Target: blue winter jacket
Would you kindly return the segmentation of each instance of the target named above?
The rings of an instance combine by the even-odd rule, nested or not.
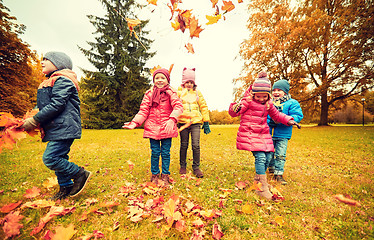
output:
[[[279,111],[285,114],[294,118],[294,122],[295,121],[299,123],[303,118],[303,115],[302,110],[298,101],[294,99],[291,98],[280,105],[280,107],[277,107]],[[281,123],[277,123],[274,128],[273,124],[269,124],[270,120],[270,119],[269,115],[267,120],[270,130],[270,134],[271,134],[273,138],[284,138],[291,139],[293,126],[287,126]]]
[[[43,142],[50,141],[70,139],[77,139],[81,138],[81,133],[80,100],[78,94],[78,82],[75,73],[70,70],[64,69],[65,70],[58,71],[52,74],[50,78],[44,81],[39,87],[37,94],[37,108],[39,108],[39,112],[33,118],[40,123],[45,132],[45,135],[42,140]]]

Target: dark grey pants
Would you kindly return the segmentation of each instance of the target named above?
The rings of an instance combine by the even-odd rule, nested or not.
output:
[[[200,133],[201,125],[202,124],[198,123],[197,124],[193,124],[180,132],[180,167],[182,168],[186,168],[187,166],[186,158],[187,156],[187,151],[189,144],[189,137],[191,134],[191,142],[193,154],[193,161],[192,168],[194,169],[198,169],[200,165]],[[178,124],[178,127],[182,126],[184,124]]]

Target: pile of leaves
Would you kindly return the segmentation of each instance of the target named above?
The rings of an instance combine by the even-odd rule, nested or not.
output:
[[[40,133],[42,136],[42,130],[39,126],[31,131],[26,131],[21,127],[24,123],[25,119],[34,116],[38,111],[38,109],[34,109],[27,112],[23,118],[24,119],[16,118],[10,113],[0,112],[0,129],[2,129],[0,136],[0,154],[3,148],[13,149],[17,142],[22,139],[26,138],[27,134],[34,137]]]

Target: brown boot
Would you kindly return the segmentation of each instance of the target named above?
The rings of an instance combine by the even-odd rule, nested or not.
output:
[[[187,173],[186,167],[181,167],[179,173],[182,175]]]
[[[167,187],[170,185],[169,174],[161,174],[161,178],[164,183],[164,186]]]
[[[202,171],[198,168],[193,170],[194,175],[198,178],[203,178],[204,175]]]
[[[150,181],[155,184],[157,185],[158,184],[159,174],[152,174],[151,179]]]
[[[255,179],[253,180],[260,182],[262,184],[261,187],[262,191],[256,190],[255,192],[261,197],[263,197],[269,200],[272,199],[272,195],[270,191],[269,190],[269,184],[267,182],[266,174],[262,175],[256,174]]]

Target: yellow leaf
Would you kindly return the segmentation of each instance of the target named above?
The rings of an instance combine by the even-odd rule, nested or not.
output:
[[[220,18],[221,18],[221,14],[216,15],[212,16],[206,15],[207,21],[208,19],[208,23],[205,24],[208,25],[212,24],[217,23]]]
[[[68,240],[72,238],[75,234],[77,231],[78,230],[74,230],[74,226],[75,225],[71,224],[66,228],[62,227],[64,226],[59,226],[55,228],[56,232],[53,237],[52,235],[52,240]]]
[[[275,222],[280,226],[284,226],[285,223],[282,216],[278,216],[276,217],[275,218]]]
[[[254,213],[251,205],[247,204],[246,204],[242,206],[242,212],[248,214],[253,214]]]

